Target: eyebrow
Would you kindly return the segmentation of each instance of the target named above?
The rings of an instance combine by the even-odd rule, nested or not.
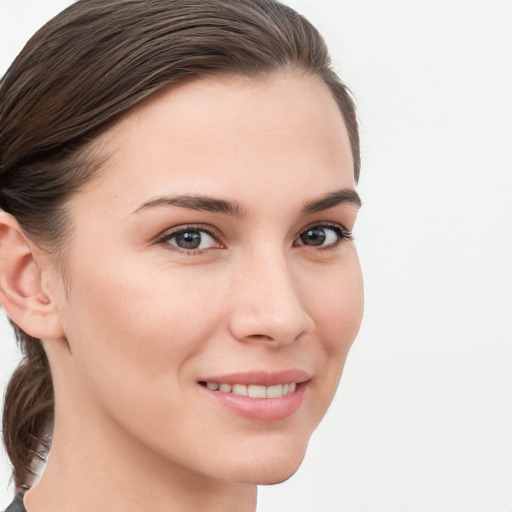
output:
[[[303,210],[303,215],[308,215],[332,208],[341,204],[347,203],[355,205],[359,209],[362,205],[361,198],[355,190],[350,188],[346,188],[331,193],[321,198],[307,202]]]
[[[223,214],[241,218],[247,214],[246,209],[239,202],[215,198],[209,196],[199,195],[180,195],[178,196],[163,196],[154,198],[146,202],[136,209],[133,213],[153,207],[166,206],[173,206],[200,211],[204,211]],[[350,203],[360,208],[362,204],[360,197],[354,189],[347,188],[336,191],[318,199],[307,202],[302,210],[302,216],[313,214],[339,205],[345,203]]]
[[[202,195],[180,195],[178,196],[167,196],[157,197],[146,202],[135,210],[134,213],[153,207],[162,206],[175,206],[188,209],[224,214],[236,217],[244,217],[247,211],[237,202],[214,198]]]

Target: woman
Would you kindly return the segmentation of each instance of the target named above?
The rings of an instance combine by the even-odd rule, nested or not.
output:
[[[310,436],[332,401],[349,348],[360,326],[363,299],[361,273],[351,233],[360,201],[355,189],[359,170],[358,132],[353,104],[342,82],[331,69],[325,44],[314,28],[291,9],[270,0],[120,0],[81,0],[53,19],[32,38],[6,74],[0,88],[0,296],[25,356],[8,386],[4,412],[4,439],[20,492],[11,509],[31,512],[96,510],[250,511],[256,508],[256,485],[281,482],[291,476],[301,463]],[[36,482],[37,465],[50,449],[43,474]]]

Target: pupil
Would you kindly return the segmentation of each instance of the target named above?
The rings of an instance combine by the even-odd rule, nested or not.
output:
[[[301,235],[301,239],[304,244],[309,245],[317,246],[321,245],[325,242],[326,236],[325,230],[322,228],[313,228],[308,230]]]
[[[176,242],[179,247],[187,249],[194,249],[198,248],[201,242],[201,236],[199,232],[192,232],[189,231],[178,234],[176,238]]]

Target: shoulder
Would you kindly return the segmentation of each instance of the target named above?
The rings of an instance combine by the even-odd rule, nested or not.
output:
[[[26,510],[23,504],[23,494],[21,493],[16,496],[14,500],[5,511],[6,512],[26,512]]]

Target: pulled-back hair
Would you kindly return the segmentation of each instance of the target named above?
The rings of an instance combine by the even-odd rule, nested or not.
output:
[[[315,28],[292,9],[272,0],[80,0],[43,26],[30,40],[0,82],[0,208],[14,216],[28,237],[44,250],[62,256],[70,226],[65,207],[70,196],[92,177],[99,167],[90,150],[96,138],[123,114],[157,91],[194,77],[233,74],[256,78],[287,69],[317,75],[327,84],[341,111],[348,130],[357,182],[360,167],[358,130],[354,106],[346,88],[333,70],[325,43]],[[3,436],[17,486],[29,486],[35,456],[48,442],[53,416],[53,387],[47,358],[39,340],[28,335],[14,325],[17,340],[24,357],[7,387],[3,417]]]

